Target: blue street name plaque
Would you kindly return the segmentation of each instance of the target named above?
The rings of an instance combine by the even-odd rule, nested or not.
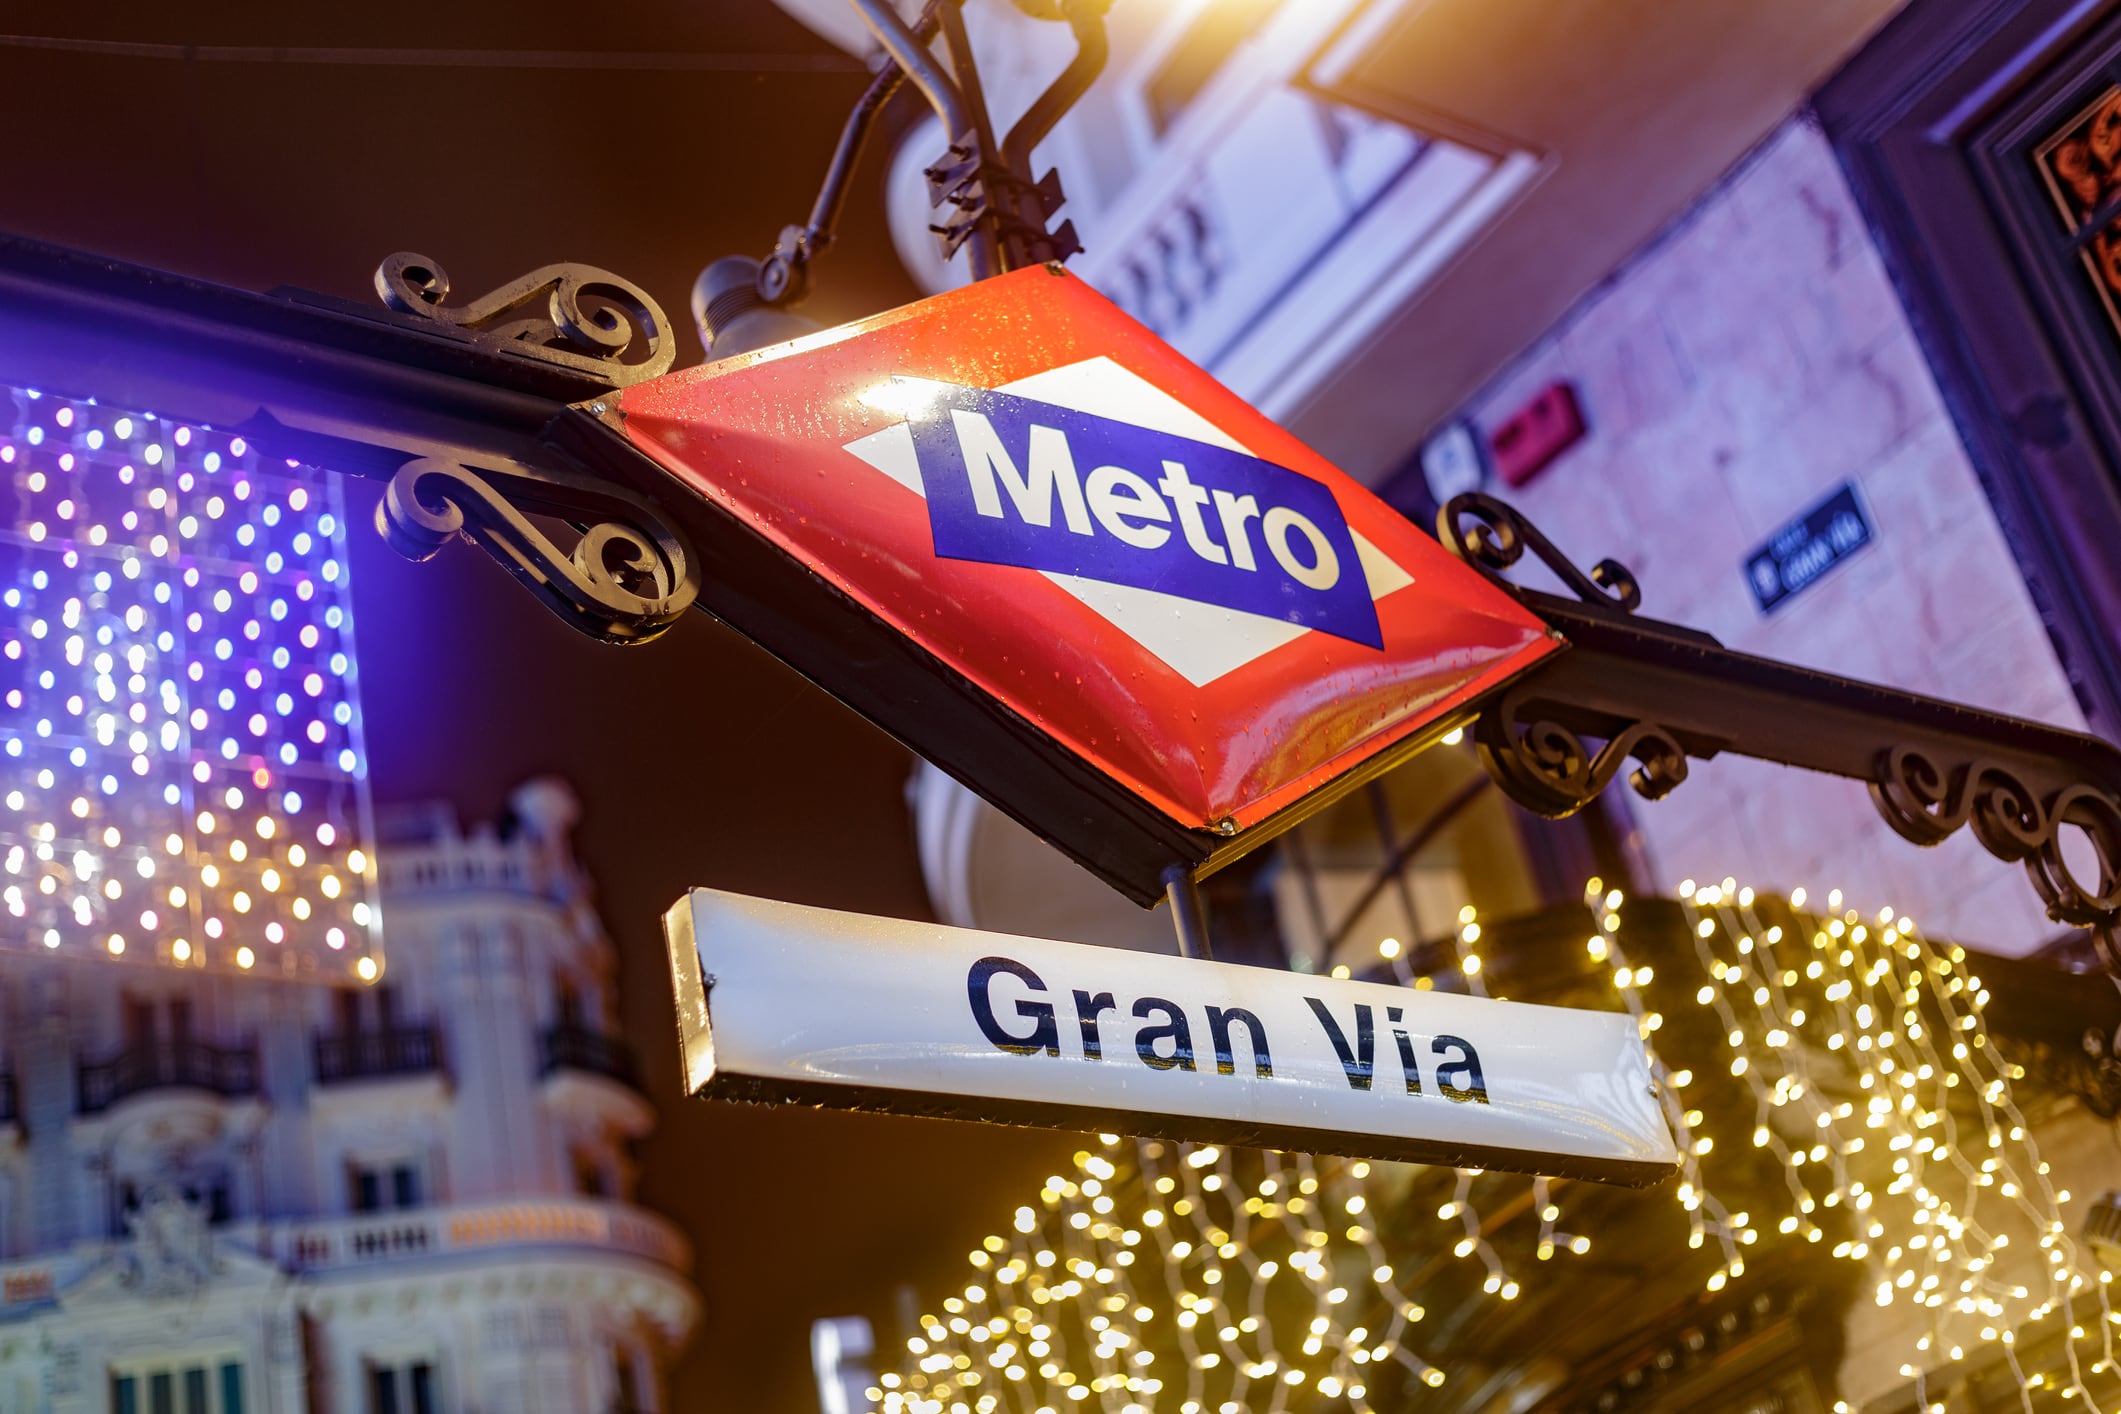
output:
[[[1748,583],[1762,613],[1772,613],[1874,539],[1872,529],[1852,483],[1844,483],[1826,498],[1777,531],[1745,559],[1745,570]]]

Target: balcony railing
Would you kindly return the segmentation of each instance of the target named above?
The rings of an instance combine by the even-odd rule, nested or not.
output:
[[[633,1088],[639,1089],[632,1050],[624,1041],[576,1025],[562,1024],[545,1032],[541,1039],[541,1074],[548,1075],[563,1068],[604,1076]]]
[[[361,1080],[432,1073],[441,1070],[440,1034],[433,1025],[424,1025],[318,1035],[314,1042],[315,1077],[319,1085]]]
[[[681,1271],[691,1262],[687,1244],[670,1223],[650,1212],[606,1200],[555,1198],[424,1209],[270,1225],[258,1233],[260,1252],[294,1271],[319,1271],[516,1245],[563,1246],[635,1256]]]
[[[156,1089],[179,1088],[202,1090],[227,1098],[255,1095],[258,1084],[258,1062],[255,1047],[222,1049],[203,1043],[158,1042],[129,1050],[106,1062],[79,1065],[78,1109],[82,1115],[96,1114],[133,1095]]]

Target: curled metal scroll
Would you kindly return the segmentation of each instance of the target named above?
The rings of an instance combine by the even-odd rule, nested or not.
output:
[[[407,463],[392,478],[376,511],[378,529],[392,546],[411,560],[427,560],[458,535],[477,545],[525,583],[556,614],[587,635],[614,644],[643,643],[663,633],[691,606],[698,593],[698,557],[691,547],[648,500],[606,483],[519,468],[505,473],[482,472],[442,459],[426,458]],[[526,517],[525,510],[587,524],[571,554],[563,551]]]
[[[1493,581],[1507,584],[1503,573],[1519,562],[1527,548],[1585,602],[1633,613],[1641,604],[1640,584],[1626,567],[1612,558],[1600,560],[1587,575],[1560,552],[1530,521],[1503,502],[1477,491],[1454,496],[1438,513],[1438,536],[1444,545]]]
[[[1475,742],[1485,769],[1510,798],[1534,813],[1556,819],[1570,816],[1597,797],[1631,758],[1640,764],[1628,777],[1633,790],[1648,800],[1662,799],[1687,778],[1687,754],[1666,727],[1641,721],[1619,732],[1593,751],[1576,732],[1548,717],[1520,723],[1521,702],[1513,693],[1484,713],[1475,725]]]
[[[2081,1052],[2073,1082],[2067,1086],[2100,1118],[2110,1120],[2121,1114],[2121,1056],[2117,1056],[2117,1043],[2121,1037],[2102,1028],[2088,1028],[2082,1035]]]
[[[1944,767],[1914,748],[1898,745],[1880,754],[1869,790],[1876,807],[1898,834],[1920,845],[1936,845],[1966,825],[1986,850],[2005,861],[2023,863],[2051,918],[2056,921],[2102,928],[2102,940],[2121,920],[2121,798],[2087,782],[2068,786],[2043,798],[2016,775],[1994,760],[1972,759]],[[2062,851],[2066,830],[2078,830],[2096,859],[2097,881],[2088,886],[2074,874]]]
[[[541,267],[479,298],[457,306],[446,305],[451,282],[440,264],[414,252],[398,252],[383,260],[373,279],[379,298],[393,310],[457,327],[487,345],[601,377],[612,387],[622,387],[667,372],[675,361],[677,341],[657,301],[631,282],[596,267],[563,263]],[[645,357],[628,358],[644,340]]]

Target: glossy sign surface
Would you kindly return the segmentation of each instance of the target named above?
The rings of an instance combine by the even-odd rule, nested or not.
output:
[[[645,382],[618,395],[618,416],[632,445],[749,524],[1063,746],[1179,824],[1247,827],[1459,707],[1555,647],[1538,621],[1366,490],[1216,383],[1077,278],[1033,267],[806,339]]]
[[[690,1093],[1197,1139],[1634,1182],[1653,1182],[1675,1167],[1677,1154],[1653,1092],[1644,1049],[1631,1016],[1506,1002],[807,908],[700,888],[666,914]]]

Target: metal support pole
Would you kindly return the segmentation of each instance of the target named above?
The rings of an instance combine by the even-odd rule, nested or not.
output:
[[[1213,960],[1204,908],[1197,882],[1192,872],[1181,865],[1174,864],[1166,869],[1163,875],[1181,956],[1201,960]]]
[[[1076,56],[1050,86],[1032,103],[1003,140],[1000,157],[1014,174],[1027,181],[1032,181],[1031,152],[1053,129],[1102,71],[1110,50],[1104,24],[1106,0],[1068,0],[1061,8],[1079,46]]]
[[[814,255],[831,243],[835,236],[849,186],[876,116],[905,81],[905,72],[894,63],[879,72],[847,118],[806,225],[807,254]]]
[[[926,97],[946,129],[946,140],[954,144],[964,140],[977,140],[978,127],[961,88],[887,0],[853,0],[856,6],[888,55]],[[969,268],[975,281],[1001,273],[991,227],[974,231],[967,243]]]

